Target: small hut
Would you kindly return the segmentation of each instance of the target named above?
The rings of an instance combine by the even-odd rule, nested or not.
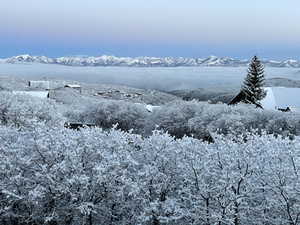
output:
[[[276,87],[265,87],[264,90],[266,91],[266,95],[260,102],[260,106],[259,104],[255,104],[257,107],[270,110],[279,110],[284,112],[295,111],[299,111],[300,113],[300,98],[297,98],[297,96],[300,96],[300,88],[296,88]],[[245,93],[241,91],[238,95],[233,98],[228,104],[229,105],[234,105],[243,102],[245,102],[246,98],[246,97]]]
[[[77,90],[79,90],[80,94],[82,91],[81,90],[81,86],[77,84],[67,84],[63,87],[67,88],[71,88]]]

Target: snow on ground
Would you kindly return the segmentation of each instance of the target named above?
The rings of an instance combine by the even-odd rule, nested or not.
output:
[[[27,94],[38,97],[47,96],[48,92],[51,98],[62,103],[69,104],[84,105],[89,102],[90,103],[100,101],[104,99],[129,101],[135,103],[140,103],[152,105],[161,105],[171,101],[181,99],[173,95],[155,90],[147,90],[129,87],[128,86],[105,84],[95,84],[66,80],[56,80],[52,79],[40,80],[31,80],[32,84],[47,82],[46,88],[41,85],[29,85],[28,80],[24,79],[6,76],[7,77],[0,77],[0,90],[7,91],[12,91],[16,94],[20,94],[22,95]],[[64,88],[67,85],[74,88]],[[50,89],[47,89],[49,85]],[[76,87],[82,87],[79,89]]]

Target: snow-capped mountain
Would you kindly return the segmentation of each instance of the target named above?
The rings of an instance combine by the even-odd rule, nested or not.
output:
[[[2,59],[2,62],[7,63],[41,63],[48,64],[55,63],[55,59],[49,58],[45,56],[38,56],[22,55],[18,55],[20,56],[15,56],[10,58],[4,59]]]
[[[43,56],[20,55],[5,59],[0,59],[0,63],[32,63],[55,64],[71,66],[118,66],[141,67],[167,67],[190,66],[226,66],[230,67],[243,66],[247,66],[250,60],[245,60],[235,59],[227,57],[223,57],[211,56],[207,58],[195,58],[173,57],[133,57],[119,57],[103,55],[103,56],[92,57],[73,56],[67,57],[51,58]],[[287,67],[300,68],[300,60],[295,60],[290,59],[288,60],[279,61],[269,60],[261,60],[266,66],[275,67]]]

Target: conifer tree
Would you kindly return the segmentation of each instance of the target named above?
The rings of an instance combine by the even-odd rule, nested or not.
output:
[[[263,88],[265,80],[264,73],[264,67],[260,60],[259,60],[257,56],[254,56],[251,60],[248,70],[248,73],[243,83],[242,87],[242,91],[245,95],[244,102],[250,104],[254,104],[260,107],[261,107],[260,102],[266,95],[266,91]]]

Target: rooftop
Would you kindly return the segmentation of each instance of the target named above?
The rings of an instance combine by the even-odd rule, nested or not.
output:
[[[299,108],[300,110],[300,88],[296,88],[276,87],[267,87],[264,89],[268,92],[267,93],[266,97],[262,100],[261,101],[263,108],[273,110],[279,108],[288,108],[286,107],[295,108]]]
[[[11,93],[19,95],[29,95],[33,97],[46,98],[48,97],[49,92],[47,91],[14,91]]]

